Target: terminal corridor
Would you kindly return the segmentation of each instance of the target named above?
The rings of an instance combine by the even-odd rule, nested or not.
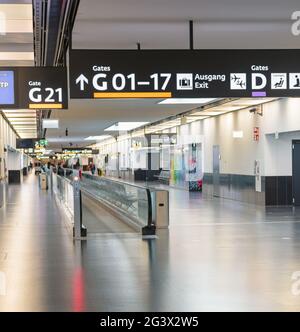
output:
[[[292,294],[292,274],[300,269],[299,237],[300,233],[299,212],[290,208],[273,211],[227,200],[203,200],[200,194],[193,194],[175,189],[170,192],[170,230],[159,230],[156,240],[142,240],[140,234],[130,233],[92,233],[85,242],[73,241],[69,221],[50,193],[40,191],[35,176],[31,173],[21,186],[16,185],[8,187],[6,207],[0,210],[0,232],[1,250],[0,270],[6,274],[7,289],[6,296],[0,296],[0,310],[7,311],[107,311],[113,310],[128,311],[179,311],[184,310],[197,311],[290,310],[295,311],[300,309],[299,297]]]
[[[175,327],[186,328],[203,326],[203,312],[300,312],[300,0],[294,0],[109,0],[0,0],[0,318],[5,317],[5,312],[36,312],[27,323],[17,317],[24,314],[7,315],[10,327],[19,322],[23,326],[46,326],[55,332],[65,318],[67,329],[91,330],[108,327],[137,328]]]

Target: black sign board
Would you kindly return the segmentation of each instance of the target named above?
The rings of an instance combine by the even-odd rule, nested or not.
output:
[[[63,148],[62,151],[65,154],[98,154],[99,152],[99,150],[95,150],[90,148],[82,148],[78,147],[80,148]]]
[[[32,150],[35,146],[35,142],[36,144],[37,139],[16,139],[16,148],[19,149],[28,149],[32,148]]]
[[[68,97],[67,72],[65,68],[59,67],[0,67],[0,107],[4,108],[21,109],[68,109]]]
[[[71,98],[171,98],[264,97],[300,97],[300,50],[140,50],[118,50],[114,51],[100,50],[71,50],[70,55],[70,90]]]

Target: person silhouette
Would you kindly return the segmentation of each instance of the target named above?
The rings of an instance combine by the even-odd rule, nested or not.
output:
[[[300,80],[299,75],[297,75],[295,76],[296,80],[296,85],[295,83],[294,87],[300,88]]]

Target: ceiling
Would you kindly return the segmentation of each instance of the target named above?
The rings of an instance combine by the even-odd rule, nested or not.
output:
[[[187,105],[159,105],[158,103],[162,99],[154,99],[148,100],[139,99],[135,100],[117,100],[113,101],[109,100],[69,100],[69,110],[60,110],[52,111],[51,118],[55,119],[59,119],[59,129],[47,129],[47,136],[51,147],[55,147],[68,146],[69,143],[79,146],[92,143],[84,141],[84,138],[93,135],[98,135],[103,134],[104,129],[119,121],[142,121],[151,122],[168,117],[168,116],[177,114],[187,110]],[[195,105],[188,105],[188,110],[197,106]],[[66,127],[68,130],[68,137],[65,136]]]
[[[300,9],[299,0],[229,0],[222,2],[218,0],[124,0],[81,0],[78,10],[73,32],[73,48],[102,49],[136,49],[138,41],[143,49],[180,49],[189,47],[189,20],[194,20],[194,48],[200,48],[295,48],[300,47],[300,37],[293,36],[291,32],[291,13]],[[83,141],[84,137],[102,135],[104,129],[118,121],[146,121],[153,122],[197,107],[197,105],[158,105],[158,100],[129,100],[125,101],[71,100],[68,111],[53,111],[51,117],[60,119],[60,130],[47,130],[47,137],[50,141],[50,146],[55,147],[65,146],[70,143],[80,146],[90,142]],[[69,136],[65,136],[65,128],[68,128]]]
[[[142,48],[189,48],[189,20],[195,20],[194,32],[195,48],[300,48],[300,38],[293,36],[291,32],[291,14],[295,11],[300,10],[299,0],[229,0],[223,1],[215,0],[99,0],[81,0],[73,32],[73,48],[91,48],[122,49],[136,48],[136,43],[140,42]]]
[[[200,49],[211,49],[234,48],[238,49],[253,48],[261,49],[266,48],[300,48],[300,37],[293,36],[291,32],[291,14],[300,8],[299,0],[227,0],[223,2],[217,0],[81,0],[78,10],[73,32],[73,48],[102,49],[135,49],[139,42],[142,49],[181,49],[189,47],[189,20],[194,20],[194,47]],[[119,121],[145,121],[154,122],[197,107],[197,105],[159,105],[157,100],[71,100],[67,111],[53,111],[50,117],[60,119],[60,130],[53,129],[47,130],[47,137],[51,143],[50,147],[60,147],[71,143],[78,146],[87,144],[84,137],[102,135],[105,128]],[[34,63],[30,60],[25,59],[25,53],[33,50],[32,38],[32,30],[25,30],[29,27],[31,0],[1,0],[0,7],[5,3],[23,5],[23,11],[9,11],[7,17],[16,23],[24,22],[22,31],[12,31],[0,36],[0,52],[19,52],[20,57],[24,53],[24,59],[16,61],[5,62],[0,58],[0,66],[7,65],[29,65]],[[64,135],[67,127],[69,136]]]

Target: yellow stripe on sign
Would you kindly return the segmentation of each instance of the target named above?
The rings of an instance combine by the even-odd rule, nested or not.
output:
[[[171,98],[173,93],[169,92],[94,92],[94,97],[95,99],[99,99],[124,98]]]
[[[29,109],[62,109],[63,107],[63,105],[61,104],[29,104]]]

